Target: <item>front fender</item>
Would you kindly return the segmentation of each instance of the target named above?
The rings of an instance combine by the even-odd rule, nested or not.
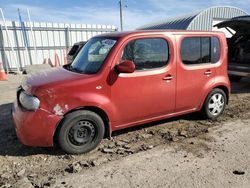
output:
[[[48,111],[54,115],[60,118],[60,120],[57,124],[54,131],[56,131],[57,126],[58,126],[65,115],[73,111],[80,109],[92,107],[97,108],[103,111],[109,120],[112,119],[113,115],[112,110],[112,104],[107,96],[101,95],[99,95],[95,93],[86,93],[85,91],[85,93],[81,95],[73,94],[69,97],[65,98],[65,96],[61,95],[55,98],[51,97],[54,99],[52,104],[52,102],[43,105],[46,106],[46,109],[43,109]],[[112,131],[112,125],[110,121],[107,129],[109,132],[110,135]]]
[[[75,110],[73,109],[81,108],[86,106],[90,106],[99,108],[103,110],[110,117],[112,113],[110,109],[112,108],[111,105],[112,105],[108,96],[102,95],[100,95],[96,93],[89,93],[83,92],[85,93],[80,95],[76,94],[73,94],[69,96],[60,95],[56,97],[57,98],[52,97],[53,101],[47,101],[47,104],[44,105],[47,110],[56,115],[61,116],[62,116],[70,111]]]

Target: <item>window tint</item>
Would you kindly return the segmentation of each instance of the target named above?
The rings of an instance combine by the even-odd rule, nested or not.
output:
[[[149,39],[139,39],[131,41],[127,44],[123,51],[122,55],[121,60],[130,60],[134,62],[136,67],[136,70],[145,70],[157,68],[165,66],[167,64],[169,56],[168,49],[168,44],[164,39],[156,38],[151,38],[153,39],[147,38]]]
[[[215,63],[219,61],[220,55],[220,46],[219,39],[215,37],[190,37],[184,39],[181,45],[181,55],[183,63],[189,65],[194,64],[211,63]]]

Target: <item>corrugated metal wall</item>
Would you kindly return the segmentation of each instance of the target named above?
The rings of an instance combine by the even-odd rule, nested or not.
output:
[[[144,25],[136,29],[139,30],[156,29],[186,29],[192,21],[200,12],[201,11],[185,15],[178,17],[162,20]]]
[[[213,24],[212,24],[214,19],[222,19],[224,20],[239,16],[247,15],[248,14],[244,11],[238,8],[234,7],[211,7],[200,12],[192,21],[187,28],[187,30],[208,30],[206,31],[212,30],[213,26]]]
[[[31,31],[30,22],[22,22],[22,25],[20,22],[8,21],[6,23],[8,31],[6,31],[4,23],[0,21],[0,62],[3,62],[4,68],[10,70],[15,71],[19,66],[21,71],[26,65],[37,64],[41,64],[45,58],[51,58],[52,62],[54,61],[54,56],[56,52],[59,57],[61,65],[63,64],[64,56],[65,52],[76,42],[82,41],[86,41],[90,38],[98,34],[109,32],[113,32],[117,30],[116,26],[110,25],[101,25],[79,24],[71,24],[49,23],[32,23],[33,30],[34,32]],[[14,51],[12,51],[12,46]]]
[[[158,22],[155,22],[139,27],[138,30],[153,29],[172,29],[191,30],[212,30],[213,26],[213,20],[216,19],[224,20],[239,16],[247,15],[248,14],[244,11],[236,7],[222,6],[218,6],[216,7],[211,7],[206,9],[182,16],[163,20]]]

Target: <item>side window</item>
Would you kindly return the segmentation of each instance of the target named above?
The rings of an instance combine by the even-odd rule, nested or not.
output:
[[[212,62],[215,63],[219,61],[220,57],[220,42],[218,38],[216,37],[212,37],[212,54],[213,54],[212,58]]]
[[[187,65],[197,64],[210,63],[215,63],[219,61],[220,55],[220,46],[219,39],[215,37],[188,37],[190,38],[186,38],[182,41],[181,48],[181,52],[182,62]]]
[[[126,45],[123,51],[121,58],[121,60],[130,60],[134,62],[136,67],[136,70],[146,70],[163,67],[163,66],[167,65],[169,56],[168,42],[163,39],[159,38],[147,38],[145,39],[139,39],[131,41]]]
[[[182,43],[181,46],[181,55],[183,63],[188,65],[193,64],[199,64],[201,60],[201,56],[200,51],[201,53],[200,46],[201,48],[200,39],[199,37],[194,37],[192,38],[185,38]]]
[[[203,63],[210,63],[211,61],[211,38],[209,37],[202,37],[201,40],[201,58],[200,62]]]

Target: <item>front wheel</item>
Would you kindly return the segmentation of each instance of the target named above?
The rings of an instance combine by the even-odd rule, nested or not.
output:
[[[214,89],[208,94],[208,95],[203,106],[202,113],[202,115],[206,118],[214,120],[218,118],[223,112],[225,108],[227,102],[227,98],[225,92],[222,90],[218,88]]]
[[[80,110],[71,113],[66,116],[63,121],[59,129],[58,136],[58,142],[61,148],[66,152],[70,154],[79,154],[88,152],[96,148],[101,141],[104,136],[104,123],[101,117],[95,113],[91,111],[85,110]]]

